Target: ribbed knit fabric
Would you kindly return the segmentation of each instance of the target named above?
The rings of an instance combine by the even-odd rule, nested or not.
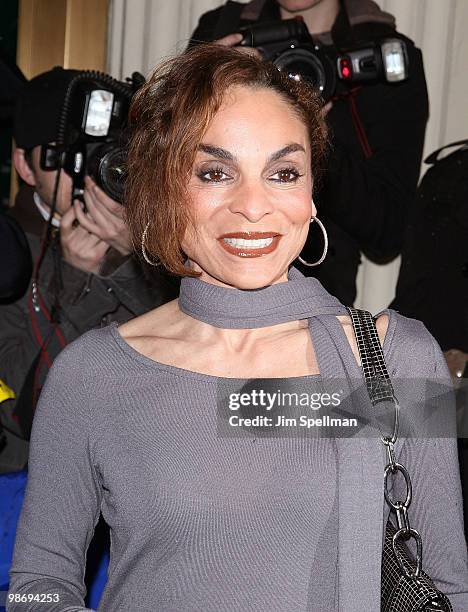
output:
[[[217,431],[217,398],[225,379],[153,361],[129,347],[114,324],[104,329],[89,331],[66,348],[53,363],[36,411],[31,438],[29,480],[18,526],[9,594],[58,594],[59,602],[7,604],[8,612],[45,609],[49,612],[84,610],[84,558],[101,510],[111,530],[111,555],[108,583],[99,608],[101,612],[187,612],[191,611],[242,612],[350,612],[378,610],[380,551],[383,523],[383,468],[371,440],[337,440],[311,436],[269,437],[253,432],[237,437],[221,437]],[[223,288],[187,278],[182,279],[180,305],[190,316],[221,326],[256,327],[308,317],[321,372],[328,376],[346,366],[355,376],[360,372],[336,315],[347,311],[312,278],[306,278],[292,267],[288,282],[252,291]],[[423,529],[427,547],[426,564],[441,586],[454,595],[454,612],[461,612],[468,599],[466,551],[460,541],[462,522],[459,476],[456,472],[456,442],[451,441],[407,449],[404,463],[419,476],[413,512]],[[421,324],[392,314],[384,348],[390,372],[414,369],[419,375],[446,371],[440,352]],[[287,379],[314,391],[323,381],[321,375]],[[438,498],[436,487],[443,487],[443,497]]]
[[[179,304],[182,311],[195,318],[223,328],[250,328],[263,327],[288,321],[308,318],[312,316],[341,313],[347,314],[346,310],[335,297],[326,292],[318,280],[312,277],[306,277],[292,265],[288,273],[288,281],[262,288],[244,291],[234,288],[228,288],[204,282],[192,277],[182,277]]]
[[[330,612],[336,609],[337,519],[336,448],[333,439],[285,437],[265,438],[256,434],[241,438],[218,438],[215,424],[218,378],[154,362],[130,348],[113,325],[105,329],[89,332],[62,352],[52,368],[37,409],[31,445],[29,485],[17,535],[10,593],[57,592],[61,602],[48,604],[47,610],[65,610],[67,606],[83,604],[83,559],[100,511],[111,529],[112,548],[108,582],[99,611],[265,611],[312,610]],[[235,317],[236,327],[258,327],[304,317],[316,306],[338,308],[340,303],[326,293],[315,279],[305,277],[292,268],[289,282],[249,292],[213,286],[196,279],[182,279],[180,307],[196,318],[229,328]],[[320,380],[319,376],[296,377],[312,394]],[[11,604],[7,610],[43,609],[40,604]]]

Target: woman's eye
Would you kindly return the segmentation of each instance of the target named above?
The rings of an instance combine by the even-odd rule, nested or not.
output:
[[[295,183],[302,175],[296,169],[292,168],[285,168],[280,170],[270,177],[274,181],[280,183]]]
[[[231,178],[220,168],[212,168],[204,171],[200,171],[197,175],[199,179],[205,182],[212,182],[216,183],[223,182]]]

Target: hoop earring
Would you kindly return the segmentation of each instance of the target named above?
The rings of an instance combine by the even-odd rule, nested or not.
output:
[[[145,260],[149,265],[156,266],[160,265],[161,262],[156,262],[156,263],[150,260],[147,254],[145,245],[147,237],[147,233],[149,228],[150,222],[148,222],[143,232],[141,242],[141,249],[142,255]]]
[[[325,228],[322,222],[316,217],[311,217],[310,222],[316,221],[321,229],[324,237],[324,248],[323,253],[321,257],[317,262],[311,263],[307,262],[298,256],[298,260],[304,265],[311,267],[316,266],[322,263],[327,255],[328,247],[328,236]]]

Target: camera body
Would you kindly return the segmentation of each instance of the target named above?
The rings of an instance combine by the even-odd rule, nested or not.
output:
[[[130,103],[134,93],[144,81],[144,77],[137,72],[132,75],[131,84],[120,82],[107,75],[85,71],[81,73],[71,83],[65,99],[60,119],[60,126],[64,132],[55,145],[43,145],[41,151],[41,167],[45,170],[57,170],[60,166],[72,177],[73,187],[72,198],[77,198],[83,201],[84,185],[84,176],[89,175],[104,192],[116,201],[122,203],[124,194],[126,152],[125,135]]]
[[[319,89],[324,100],[330,99],[335,93],[339,82],[354,84],[358,83],[385,82],[392,83],[405,80],[408,75],[408,57],[405,42],[399,38],[389,38],[376,42],[364,43],[340,53],[335,52],[333,56],[310,35],[304,22],[301,17],[242,27],[240,31],[244,36],[238,46],[258,48],[264,60],[273,62],[279,69],[287,73],[291,78],[307,80]]]
[[[281,70],[287,72],[290,77],[298,79],[302,78],[310,82],[319,89],[324,99],[329,99],[334,93],[336,86],[336,76],[332,61],[326,54],[321,46],[314,42],[305,24],[301,18],[294,18],[249,26],[239,29],[244,36],[238,46],[258,48],[264,60],[273,62]]]

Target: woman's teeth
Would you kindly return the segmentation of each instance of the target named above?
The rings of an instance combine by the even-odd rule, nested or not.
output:
[[[227,238],[223,238],[224,242],[236,248],[249,248],[247,249],[263,248],[269,246],[273,241],[273,237],[263,239],[241,239]]]

